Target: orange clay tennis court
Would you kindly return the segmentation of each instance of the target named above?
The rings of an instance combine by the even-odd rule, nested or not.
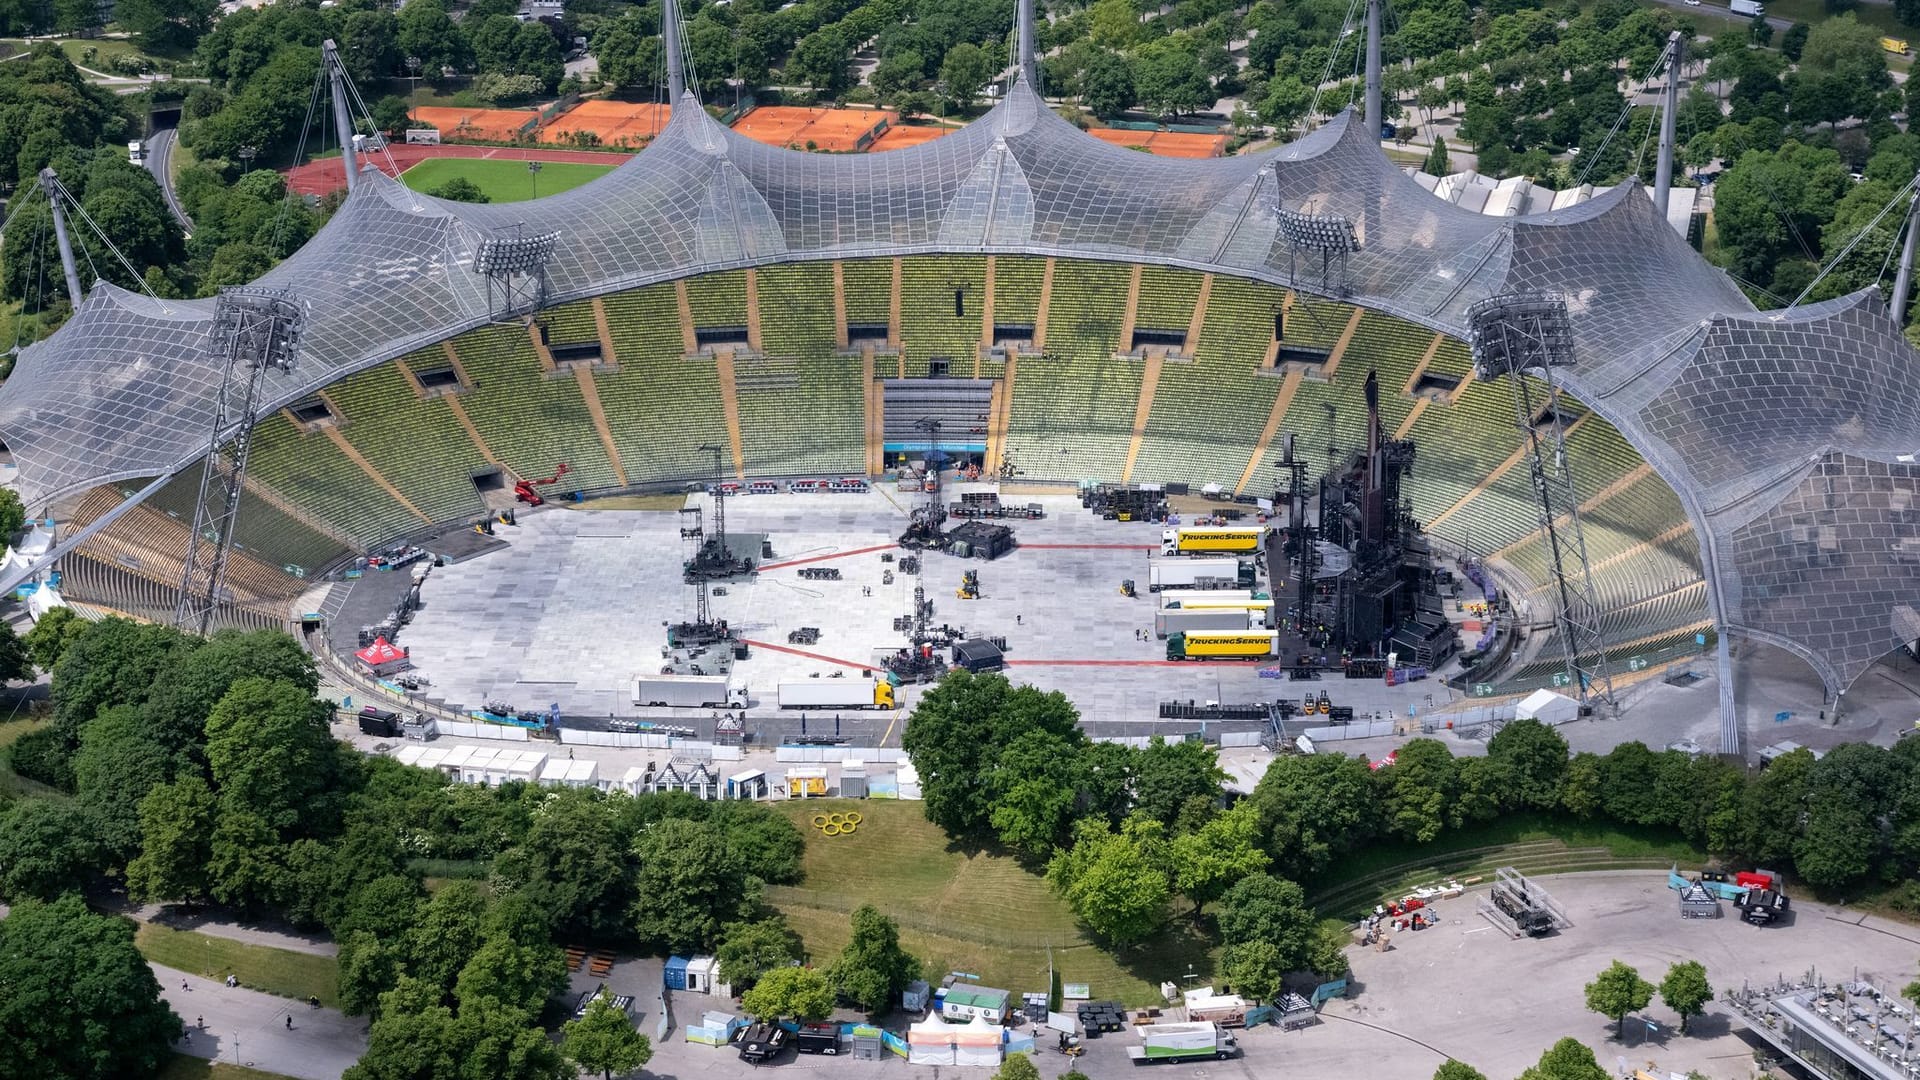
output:
[[[858,152],[867,150],[881,127],[895,119],[893,112],[877,109],[821,109],[786,106],[765,106],[752,110],[735,122],[732,130],[767,145],[839,152]]]
[[[868,147],[868,152],[875,153],[907,148],[937,139],[959,129],[937,126],[913,126],[894,124]]]
[[[664,130],[671,112],[667,106],[654,103],[633,103],[596,99],[582,101],[541,130],[540,141],[544,143],[572,143],[577,132],[590,132],[602,146],[638,148]]]
[[[514,141],[538,121],[539,113],[531,110],[515,110],[422,106],[417,106],[411,111],[414,119],[440,130],[444,139],[473,139],[491,141]]]
[[[1091,128],[1087,133],[1105,142],[1123,147],[1143,149],[1151,155],[1179,158],[1209,158],[1222,156],[1228,141],[1228,136],[1178,132]]]

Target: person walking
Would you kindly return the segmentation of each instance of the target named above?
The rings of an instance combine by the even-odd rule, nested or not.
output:
[[[293,1022],[290,1012],[285,1019],[286,1029],[290,1031],[293,1029]]]

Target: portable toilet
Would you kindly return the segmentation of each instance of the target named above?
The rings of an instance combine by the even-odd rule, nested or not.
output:
[[[688,992],[731,997],[731,987],[722,980],[719,961],[712,957],[696,957],[687,960],[684,970],[684,989]]]
[[[842,765],[840,784],[840,795],[846,798],[865,798],[868,794],[868,781],[865,764],[861,761],[847,761]]]
[[[683,991],[687,989],[687,970],[690,963],[690,958],[674,956],[668,958],[664,971],[664,984],[668,990]]]

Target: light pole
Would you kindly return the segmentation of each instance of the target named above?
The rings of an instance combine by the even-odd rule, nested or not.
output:
[[[257,157],[258,149],[250,145],[242,145],[236,152],[237,156],[243,161],[243,172],[250,172],[253,160]]]
[[[407,56],[404,62],[409,71],[412,82],[413,90],[417,92],[417,82],[422,65],[421,59],[416,56]]]
[[[542,163],[539,161],[527,161],[527,169],[530,174],[532,186],[532,198],[537,199],[537,177],[542,168]]]

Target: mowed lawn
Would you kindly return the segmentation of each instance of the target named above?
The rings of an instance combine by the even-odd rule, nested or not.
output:
[[[1180,981],[1190,970],[1206,976],[1214,963],[1206,940],[1193,932],[1184,901],[1175,900],[1175,923],[1155,941],[1115,953],[1095,943],[1042,879],[1005,855],[971,854],[952,848],[942,831],[925,820],[920,802],[814,800],[776,804],[807,834],[806,881],[800,886],[771,888],[768,896],[805,940],[813,962],[826,963],[844,947],[848,937],[847,913],[867,903],[900,922],[903,944],[926,964],[929,982],[950,971],[965,972],[1015,993],[1047,991],[1049,952],[1063,982],[1087,982],[1094,997],[1138,1004],[1158,1002],[1161,981]],[[864,819],[852,835],[827,837],[809,823],[815,813],[858,811]]]
[[[535,179],[523,161],[449,157],[427,159],[406,170],[400,178],[411,189],[424,192],[439,187],[455,177],[466,177],[494,202],[524,201],[535,197]],[[543,197],[581,186],[612,170],[613,166],[562,162],[544,162],[537,178],[537,194]]]
[[[136,947],[151,962],[208,978],[223,979],[229,972],[236,976],[241,986],[302,1001],[316,996],[324,1006],[338,1007],[337,962],[331,957],[255,945],[191,931],[183,931],[152,923],[141,923],[136,930]]]

